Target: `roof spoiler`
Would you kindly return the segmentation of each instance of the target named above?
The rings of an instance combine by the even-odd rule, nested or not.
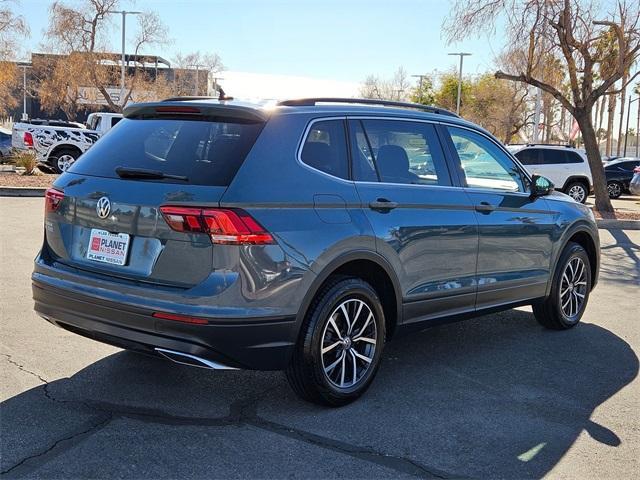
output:
[[[268,118],[268,113],[262,110],[241,105],[226,104],[222,103],[196,102],[185,104],[184,96],[181,100],[176,100],[170,99],[158,102],[140,103],[132,104],[126,107],[123,112],[124,118],[135,119],[142,119],[170,117],[174,118],[181,117],[188,119],[226,118],[248,122],[265,122]],[[195,100],[211,99],[209,97],[191,97]]]

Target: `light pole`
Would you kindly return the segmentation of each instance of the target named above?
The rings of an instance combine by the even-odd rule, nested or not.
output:
[[[196,69],[195,82],[195,91],[194,95],[197,96],[199,95],[198,89],[199,83],[199,68],[206,66],[203,64],[194,64],[190,65],[187,65],[187,68],[191,68],[195,67]]]
[[[423,101],[423,79],[429,76],[425,74],[421,74],[419,75],[412,75],[412,77],[420,78],[419,79],[419,95],[418,100],[421,104]]]
[[[631,96],[629,98],[627,112],[627,118],[625,134],[624,149],[624,151],[623,156],[626,157],[627,147],[627,141],[629,129],[629,121],[631,109],[631,104],[636,101],[640,101],[640,96],[638,96],[634,99],[633,100]],[[638,146],[638,133],[636,130],[636,154],[637,156]]]
[[[22,120],[24,121],[28,120],[28,116],[26,110],[26,93],[27,89],[26,82],[26,69],[31,67],[27,65],[20,65],[19,67],[23,69],[23,107]]]
[[[139,15],[143,13],[139,11],[127,11],[123,10],[121,11],[109,11],[106,13],[121,14],[122,16],[122,41],[121,64],[121,79],[120,102],[121,106],[124,107],[125,78],[125,47],[126,39],[125,35],[126,29],[126,15]]]
[[[468,56],[472,55],[471,53],[460,52],[456,53],[450,53],[447,55],[454,56],[459,56],[460,58],[459,68],[458,83],[457,95],[456,112],[459,116],[460,110],[461,96],[462,82],[462,78],[463,60],[464,56]]]
[[[222,77],[214,77],[212,78],[214,87],[214,92],[219,92],[219,86],[218,81],[220,80],[224,80],[224,78]]]

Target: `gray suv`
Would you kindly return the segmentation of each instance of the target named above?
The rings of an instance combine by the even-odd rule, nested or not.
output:
[[[449,112],[419,105],[365,100],[311,99],[284,101],[270,107],[200,98],[183,98],[126,107],[123,120],[83,155],[46,193],[44,239],[32,277],[35,311],[48,321],[71,332],[123,348],[159,355],[183,364],[218,369],[284,370],[294,391],[307,400],[335,406],[352,402],[368,388],[380,364],[385,343],[398,333],[521,305],[533,305],[534,315],[544,327],[561,330],[578,324],[598,276],[600,242],[591,210],[557,192],[545,177],[531,176],[491,134]]]

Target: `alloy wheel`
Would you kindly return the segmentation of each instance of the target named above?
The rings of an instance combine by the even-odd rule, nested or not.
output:
[[[371,367],[375,354],[378,334],[374,314],[371,308],[363,300],[352,298],[342,302],[332,313],[323,330],[321,348],[322,367],[326,378],[332,385],[338,388],[350,388],[354,386],[364,378]]]
[[[607,185],[608,193],[611,198],[616,198],[620,196],[621,194],[621,189],[620,184],[616,183],[617,182],[612,182]]]
[[[581,203],[583,202],[586,196],[586,192],[583,186],[579,185],[573,185],[569,190],[568,195],[576,201],[576,202]]]
[[[58,169],[62,172],[66,171],[75,161],[76,159],[71,155],[67,154],[63,154],[57,158],[57,163]]]
[[[562,275],[560,290],[560,299],[561,309],[563,313],[568,319],[572,319],[578,315],[584,303],[587,291],[587,277],[586,266],[583,260],[578,257],[574,257],[568,262]]]

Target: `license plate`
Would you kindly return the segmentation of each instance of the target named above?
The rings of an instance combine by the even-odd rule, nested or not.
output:
[[[129,234],[117,233],[112,233],[104,230],[96,229],[92,229],[90,236],[87,254],[87,258],[95,261],[117,265],[124,265],[126,261],[130,238]]]

